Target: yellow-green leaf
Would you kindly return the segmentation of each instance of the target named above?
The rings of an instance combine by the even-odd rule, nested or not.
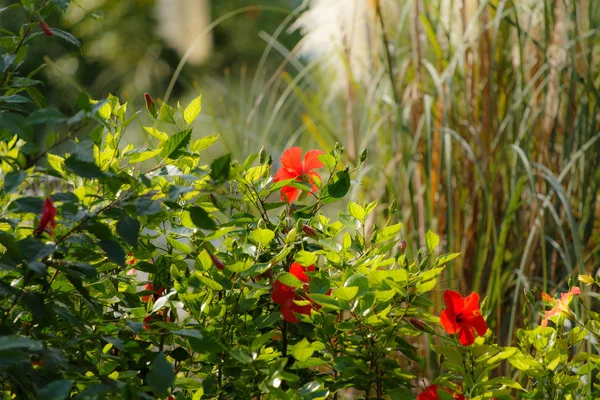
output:
[[[196,98],[186,107],[186,108],[183,114],[184,119],[187,124],[191,124],[195,119],[200,112],[201,110],[201,96],[200,96]]]

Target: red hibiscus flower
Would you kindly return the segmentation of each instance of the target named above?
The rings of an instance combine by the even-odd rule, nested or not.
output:
[[[557,315],[560,315],[568,317],[573,315],[570,309],[569,305],[574,295],[580,295],[580,288],[575,286],[570,291],[566,293],[562,293],[560,300],[554,298],[545,293],[542,293],[542,298],[547,302],[553,305],[553,308],[550,310],[545,312],[545,318],[541,324],[542,327],[546,327],[550,318],[551,318]]]
[[[305,182],[312,185],[311,193],[317,192],[317,187],[314,183],[314,178],[317,177],[320,179],[320,174],[311,170],[317,168],[323,168],[323,163],[317,159],[323,152],[319,150],[311,150],[307,152],[302,161],[302,150],[298,147],[292,147],[284,152],[280,159],[282,166],[277,172],[274,178],[274,182],[291,179],[301,182]],[[280,194],[282,201],[286,201],[290,204],[298,198],[299,194],[299,189],[289,186],[284,186],[281,190]]]
[[[417,400],[439,400],[441,399],[438,394],[438,389],[437,385],[429,385],[425,391],[421,393],[417,396]],[[457,400],[465,400],[465,396],[461,394],[457,394],[446,388],[440,388],[440,389],[448,392]]]
[[[481,336],[487,333],[488,327],[485,320],[481,315],[479,305],[479,296],[476,292],[464,298],[457,292],[450,290],[446,290],[443,297],[447,308],[441,312],[441,324],[448,334],[458,334],[460,343],[464,346],[470,345],[474,342],[475,338],[474,330]]]
[[[45,231],[53,235],[53,230],[56,226],[56,220],[55,222],[56,213],[56,209],[53,204],[53,203],[50,197],[46,198],[42,207],[42,215],[37,228],[34,233],[38,235]]]
[[[136,259],[134,258],[132,253],[130,252],[129,252],[126,259],[126,263],[130,265],[132,265],[136,263]]]
[[[302,301],[311,300],[296,293],[296,289],[284,284],[279,281],[274,281],[274,289],[271,296],[274,302],[280,306],[282,315],[285,321],[295,323],[300,322],[294,313],[300,314],[309,315],[312,309],[312,304],[302,305],[297,305],[293,300]],[[310,279],[305,272],[311,272],[315,271],[314,265],[305,268],[295,261],[290,268],[289,272],[301,281],[305,283],[304,289],[307,293],[308,289],[308,283]]]
[[[147,303],[150,299],[152,297],[154,302],[155,301],[160,297],[163,295],[164,290],[165,289],[161,287],[155,290],[152,284],[153,283],[149,283],[144,286],[144,290],[147,291],[151,291],[155,294],[142,296],[142,301]]]

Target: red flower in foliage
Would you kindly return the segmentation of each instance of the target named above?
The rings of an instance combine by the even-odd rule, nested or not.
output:
[[[479,296],[476,292],[464,298],[457,292],[450,290],[446,290],[443,297],[447,308],[443,310],[440,317],[442,327],[450,334],[458,334],[460,343],[464,346],[470,345],[474,342],[475,338],[474,330],[481,336],[487,332],[488,327],[480,312],[479,301]]]
[[[163,295],[164,290],[165,289],[161,287],[155,290],[152,284],[153,283],[149,283],[144,286],[144,290],[147,291],[152,291],[153,295],[149,295],[142,296],[142,301],[147,303],[150,299],[151,296],[152,296],[153,300],[154,301],[155,301],[160,297]]]
[[[40,20],[40,26],[46,36],[53,36],[53,33],[51,29],[47,23],[43,20]]]
[[[305,301],[307,300],[312,302],[309,298],[297,293],[295,288],[286,285],[278,281],[274,281],[274,288],[271,296],[274,302],[280,305],[282,315],[285,321],[294,323],[298,323],[299,321],[295,314],[295,313],[299,314],[310,315],[313,306],[312,304],[302,305],[298,305],[293,301]],[[314,264],[308,267],[304,267],[295,261],[290,268],[289,272],[301,281],[305,283],[303,290],[308,293],[308,284],[310,279],[305,272],[311,272],[315,271]]]
[[[38,235],[45,231],[53,235],[53,230],[56,226],[56,220],[55,222],[56,213],[56,209],[53,204],[53,203],[50,197],[46,198],[42,207],[42,215],[37,228],[34,233]]]
[[[305,182],[312,185],[311,193],[317,192],[317,187],[314,183],[314,178],[317,177],[320,179],[320,174],[311,170],[317,168],[322,168],[323,164],[317,157],[324,153],[319,150],[312,150],[308,151],[302,160],[302,150],[298,147],[292,147],[284,152],[280,159],[282,166],[277,172],[274,178],[274,182],[291,179],[301,182]],[[299,194],[299,189],[289,186],[284,186],[281,190],[281,197],[282,201],[286,201],[290,204],[298,198]]]
[[[219,270],[223,270],[225,267],[225,265],[218,257],[211,253],[209,253],[209,255],[214,266],[218,268]]]
[[[161,321],[170,322],[170,318],[168,314],[167,313],[166,318],[163,318],[164,314],[165,313],[161,310],[156,313],[151,314],[147,316],[143,319],[143,329],[148,330],[150,329],[150,324],[155,321]]]
[[[438,389],[437,385],[429,385],[425,391],[421,393],[417,396],[417,400],[441,400],[438,394]],[[465,400],[465,396],[461,394],[457,394],[446,388],[441,388],[439,389],[444,390],[451,394],[456,400]]]

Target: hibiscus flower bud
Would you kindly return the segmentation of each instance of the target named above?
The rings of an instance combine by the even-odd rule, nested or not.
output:
[[[53,33],[51,29],[47,23],[42,19],[40,19],[40,26],[46,36],[49,36],[47,37],[53,36]]]
[[[404,253],[405,249],[406,251],[407,246],[407,242],[404,240],[403,240],[399,243],[398,247],[399,251],[403,253]]]
[[[144,96],[147,110],[153,118],[157,118],[158,114],[155,103],[152,97],[147,93],[145,93]]]
[[[410,318],[409,321],[416,329],[423,331],[427,331],[428,326],[427,325],[425,322],[419,319],[415,318]]]
[[[303,225],[302,228],[303,232],[308,236],[312,237],[316,237],[317,235],[316,230],[311,227],[307,225]]]
[[[216,267],[220,270],[222,270],[225,268],[225,264],[217,257],[211,253],[209,253],[211,259],[215,267]]]

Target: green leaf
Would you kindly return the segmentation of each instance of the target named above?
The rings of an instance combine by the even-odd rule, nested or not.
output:
[[[334,169],[336,165],[336,161],[335,157],[330,154],[325,153],[320,155],[319,154],[318,158],[324,165],[328,167],[331,172]]]
[[[73,45],[79,48],[81,48],[81,44],[79,40],[76,37],[70,33],[59,29],[53,28],[52,27],[52,31],[56,37],[58,37],[62,39],[68,43]]]
[[[11,203],[11,209],[13,205],[17,207],[20,211],[28,213],[41,214],[44,201],[38,197],[23,197],[18,199]]]
[[[352,286],[348,287],[345,287],[337,288],[332,291],[332,296],[339,299],[344,300],[350,300],[354,298],[358,293],[359,289],[357,286]]]
[[[0,336],[0,352],[4,352],[16,349],[23,349],[34,352],[35,351],[39,351],[43,348],[41,342],[34,341],[27,337],[19,336]]]
[[[81,161],[73,156],[71,156],[64,161],[64,166],[80,177],[89,178],[101,178],[107,175],[103,172],[95,163]]]
[[[54,154],[48,153],[47,156],[47,161],[51,168],[52,168],[63,175],[65,171],[64,168],[64,158],[60,156]]]
[[[350,186],[350,178],[348,168],[344,169],[346,170],[341,171],[336,174],[337,179],[334,183],[329,185],[328,190],[329,195],[334,198],[341,198],[345,196],[349,190]]]
[[[197,140],[192,144],[191,149],[192,152],[199,152],[207,148],[213,144],[218,140],[219,136],[220,135],[216,134],[214,135],[210,135]]]
[[[206,211],[202,208],[198,206],[194,206],[188,208],[192,222],[198,227],[202,229],[211,230],[215,230],[217,229],[216,225],[214,221]]]
[[[344,284],[344,287],[356,287],[358,290],[356,294],[358,296],[363,296],[369,289],[369,282],[367,276],[361,273],[357,273],[348,278]]]
[[[13,236],[6,232],[0,230],[0,244],[6,248],[6,253],[2,254],[7,256],[13,260],[21,261],[21,255],[20,250],[18,244],[16,240]]]
[[[117,242],[110,240],[102,240],[98,242],[98,244],[102,250],[106,253],[109,259],[113,262],[123,267],[125,266],[125,253],[121,247]]]
[[[34,124],[44,124],[48,123],[53,124],[64,122],[66,118],[60,111],[54,108],[46,108],[44,109],[36,110],[29,114],[28,119],[29,123]]]
[[[27,178],[27,173],[23,171],[13,171],[6,174],[4,183],[3,188],[5,193],[9,193],[17,189],[20,184]]]
[[[297,288],[301,287],[305,284],[294,275],[288,272],[284,272],[284,273],[279,274],[276,279],[277,280],[285,285],[295,288]]]
[[[153,127],[149,127],[143,126],[143,129],[147,132],[152,136],[162,141],[165,141],[169,139],[169,137],[167,133],[159,131],[159,130]]]
[[[30,103],[31,101],[30,99],[26,97],[21,95],[14,94],[12,95],[4,96],[0,96],[0,102],[11,103],[15,104],[26,103]]]
[[[318,259],[316,255],[312,253],[307,251],[302,250],[295,254],[294,260],[300,264],[305,267],[308,267],[315,264],[316,263]]]
[[[137,246],[139,233],[141,226],[140,222],[136,219],[128,216],[124,216],[117,222],[116,227],[117,232],[126,242],[132,246]]]
[[[364,208],[356,203],[352,201],[350,201],[348,205],[348,209],[350,213],[353,217],[359,221],[363,222],[366,216],[366,212]]]
[[[166,158],[175,159],[179,158],[182,154],[183,150],[185,150],[189,144],[191,137],[191,129],[186,129],[179,132],[173,136],[168,139],[163,146],[161,153],[160,153],[162,157]]]
[[[175,383],[175,374],[172,365],[166,360],[165,353],[159,352],[150,366],[147,378],[147,381],[153,389],[154,393],[160,396],[166,396],[168,389]]]
[[[155,215],[161,211],[161,202],[153,200],[147,197],[143,197],[135,200],[135,204],[137,213],[140,216]]]
[[[310,342],[304,337],[301,341],[292,346],[292,356],[298,361],[303,362],[309,359],[313,354],[315,350],[312,346]]]
[[[19,137],[27,142],[33,142],[33,128],[29,123],[23,116],[16,114],[6,112],[2,112],[0,115],[0,129],[5,129],[10,133],[18,135]]]
[[[158,155],[162,152],[163,148],[157,148],[159,149],[152,150],[142,151],[144,150],[139,151],[135,151],[135,150],[127,153],[126,155],[130,157],[130,163],[136,163],[145,161],[154,157]]]
[[[216,159],[211,163],[211,167],[210,176],[215,182],[224,182],[229,178],[229,174],[231,166],[231,157],[230,153],[220,157]]]
[[[439,236],[434,233],[430,231],[428,231],[425,236],[425,240],[428,251],[430,253],[439,245],[440,241],[440,240]]]
[[[166,238],[168,244],[172,246],[175,249],[185,254],[190,254],[192,251],[191,247],[185,243],[182,242],[170,237]]]
[[[164,122],[171,124],[175,124],[176,122],[175,115],[175,111],[172,107],[165,103],[163,103],[160,109],[159,114],[159,119]]]
[[[195,98],[186,108],[183,114],[184,119],[185,121],[188,125],[192,123],[200,112],[201,110],[201,97],[203,96],[198,96],[200,97]]]
[[[69,380],[59,380],[50,383],[40,390],[39,390],[37,394],[36,399],[41,400],[63,400],[69,397],[70,392],[73,385],[73,381]]]
[[[256,242],[264,246],[268,245],[273,239],[274,239],[275,235],[273,231],[269,229],[263,229],[260,228],[253,230],[250,236]]]
[[[4,54],[0,56],[0,73],[4,73],[12,64],[16,58],[16,55],[10,54]]]

